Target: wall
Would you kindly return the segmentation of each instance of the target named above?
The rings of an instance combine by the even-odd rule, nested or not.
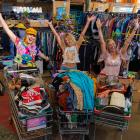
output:
[[[109,8],[109,4],[107,3],[93,2],[91,2],[89,10],[91,11],[95,11],[96,8],[100,8],[104,10],[103,11],[108,8]]]
[[[92,1],[90,5],[90,11],[95,11],[96,8],[100,8],[104,10],[103,11],[106,9],[110,9],[109,10],[110,13],[113,9],[114,4],[115,5],[126,6],[132,6],[133,8],[133,13],[135,13],[136,12],[138,7],[140,8],[140,4],[130,3],[118,3],[108,2],[104,3],[98,2],[94,2]]]
[[[56,12],[58,7],[62,7],[62,6],[66,7],[66,11],[67,15],[69,15],[70,9],[70,0],[66,0],[68,1],[53,1],[53,16],[56,16]]]

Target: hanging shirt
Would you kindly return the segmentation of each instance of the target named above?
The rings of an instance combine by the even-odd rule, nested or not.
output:
[[[108,53],[104,56],[103,56],[105,64],[105,68],[100,72],[107,75],[111,75],[118,76],[120,71],[120,67],[122,62],[122,59],[126,59],[127,58],[123,57],[121,51],[119,51],[118,56],[114,59],[111,54],[107,52]]]
[[[19,36],[22,40],[24,38],[26,33],[25,30],[21,29],[18,29]]]
[[[17,53],[15,58],[15,62],[19,63],[17,64],[22,64],[26,65],[30,67],[34,67],[36,66],[35,62],[35,58],[37,54],[38,56],[39,50],[35,45],[31,46],[27,46],[22,39],[17,38],[15,44],[17,49]]]
[[[63,60],[63,64],[68,63],[79,63],[80,62],[79,57],[77,50],[78,49],[74,46],[70,47],[66,47],[64,50]]]

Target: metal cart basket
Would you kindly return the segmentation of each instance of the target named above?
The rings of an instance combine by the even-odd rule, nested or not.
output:
[[[93,114],[93,112],[87,111],[63,111],[59,109],[60,110],[57,110],[58,117],[59,131],[61,139],[61,140],[63,139],[63,135],[65,134],[74,135],[72,136],[77,135],[78,135],[79,140],[83,140],[85,139],[85,135],[88,135],[89,134],[89,130],[91,121],[91,118]],[[74,137],[73,139],[75,139]]]
[[[120,130],[121,130],[121,132],[122,132],[126,130],[128,129],[128,125],[129,121],[131,118],[131,107],[127,110],[129,111],[123,112],[124,111],[119,108],[114,106],[112,106],[106,105],[108,106],[100,105],[98,104],[100,99],[97,97],[95,97],[95,101],[94,116],[94,120],[95,126],[94,135],[95,137],[96,127],[97,123],[99,125],[104,125],[116,128]],[[133,84],[133,80],[131,79],[124,78],[120,77],[118,77],[118,80],[124,84],[126,84],[125,86],[131,85]],[[131,105],[132,103],[132,99],[130,99]],[[103,76],[99,77],[102,78],[106,78]],[[121,133],[121,140],[122,138],[122,133]],[[108,98],[110,98],[109,96]],[[95,140],[95,138],[93,139]]]
[[[52,116],[53,112],[52,109],[51,109],[45,113],[39,114],[32,116],[31,116],[24,118],[20,118],[19,115],[19,110],[15,101],[15,90],[10,90],[8,87],[7,89],[9,96],[10,105],[11,113],[11,117],[12,123],[13,121],[17,132],[17,134],[20,140],[35,139],[37,138],[38,139],[40,138],[47,139],[51,138],[52,130]],[[10,83],[9,76],[9,75],[13,74],[17,74],[21,73],[28,74],[30,75],[38,78],[40,83],[40,88],[41,86],[43,90],[43,82],[41,77],[39,74],[39,73],[38,69],[19,70],[14,70],[11,68],[9,68],[5,70],[5,75],[7,82],[7,88],[8,86],[9,81]],[[44,89],[43,92],[45,96],[46,94],[45,90]],[[36,125],[33,124],[37,123],[36,124]],[[33,127],[30,126],[34,125],[33,126]]]

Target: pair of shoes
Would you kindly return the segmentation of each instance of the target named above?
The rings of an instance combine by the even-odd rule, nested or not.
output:
[[[31,89],[30,88],[26,91],[22,92],[21,95],[23,99],[22,103],[23,101],[23,104],[27,105],[31,105],[40,104],[42,103],[43,99],[40,92],[40,87],[36,87]]]

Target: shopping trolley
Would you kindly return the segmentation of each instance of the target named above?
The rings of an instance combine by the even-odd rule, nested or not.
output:
[[[94,140],[95,140],[96,130],[96,125],[102,125],[116,128],[117,129],[122,131],[120,132],[122,132],[126,131],[128,128],[129,121],[131,118],[131,108],[132,106],[126,111],[125,111],[120,108],[116,106],[104,105],[99,104],[100,100],[100,98],[96,96],[95,99],[94,117],[95,128],[94,131]],[[134,80],[129,78],[117,77],[108,77],[110,78],[109,81],[112,82],[112,86],[114,84],[113,80],[119,84],[120,81],[124,86],[124,89],[121,90],[116,88],[116,91],[118,91],[123,94],[126,92],[126,88],[129,85],[133,86],[133,84]],[[108,82],[108,80],[107,76],[103,75],[101,75],[98,77],[99,85],[100,87],[100,84],[105,82],[106,81],[105,78]],[[111,89],[111,87],[107,85],[106,87],[106,91],[108,89]],[[132,96],[130,100],[131,104],[132,105]],[[110,96],[111,94],[107,98],[109,102]],[[121,138],[122,140],[123,133],[122,133],[121,134]]]
[[[71,139],[73,139],[84,140],[86,135],[89,135],[89,131],[91,120],[92,114],[93,116],[93,111],[63,111],[59,109],[57,111],[58,118],[59,130],[61,140],[63,140],[63,135],[69,135],[67,136],[72,135],[70,136],[75,137]]]
[[[21,118],[19,116],[19,110],[15,101],[15,92],[19,92],[16,90],[11,90],[8,88],[7,89],[9,96],[10,106],[11,112],[11,116],[10,120],[14,123],[17,133],[19,139],[22,140],[33,139],[37,138],[37,139],[41,138],[46,139],[51,139],[52,129],[53,120],[52,117],[53,111],[50,106],[50,110],[44,113],[30,116]],[[40,87],[43,89],[43,81],[39,73],[38,69],[34,68],[35,69],[21,70],[17,70],[14,68],[8,68],[6,69],[5,70],[5,74],[7,86],[8,87],[8,83],[11,81],[9,79],[10,75],[16,75],[20,73],[29,74],[30,76],[37,77],[38,79],[39,84],[40,82]],[[45,90],[43,90],[41,91],[43,92],[42,96],[46,96],[46,94]]]

